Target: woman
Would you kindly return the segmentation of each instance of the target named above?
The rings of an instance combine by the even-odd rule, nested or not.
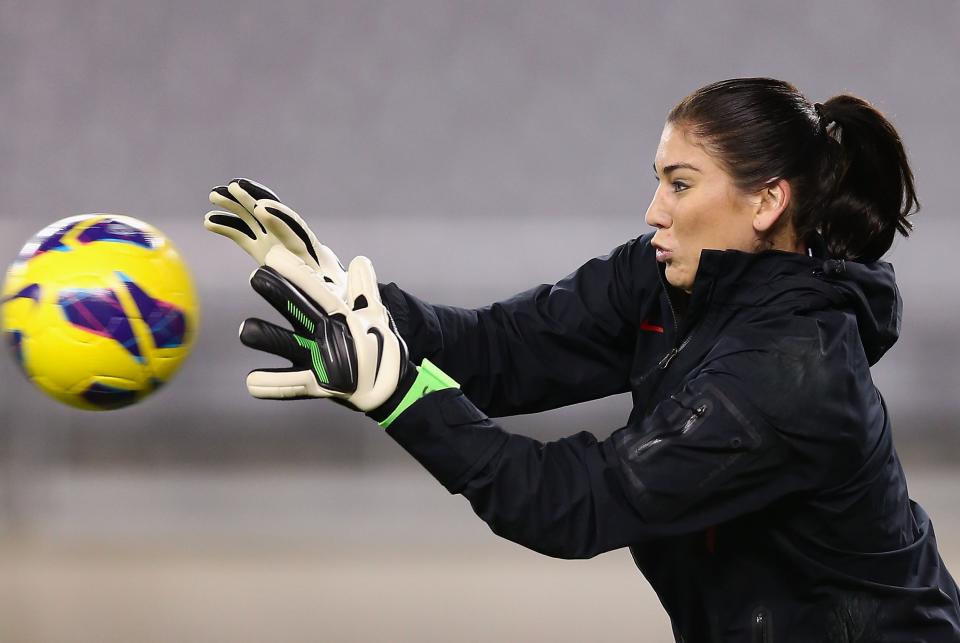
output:
[[[316,334],[326,366],[310,370],[310,382],[292,387],[301,357],[266,323],[248,319],[241,334],[245,344],[291,358],[295,368],[251,373],[248,385],[257,397],[332,396],[369,413],[452,493],[461,493],[497,534],[549,556],[581,559],[626,546],[668,610],[677,641],[959,641],[958,589],[938,554],[931,520],[908,496],[886,409],[868,370],[898,338],[901,305],[891,266],[880,260],[917,205],[912,176],[899,136],[885,118],[861,99],[843,95],[813,106],[787,82],[760,78],[722,81],[693,92],[670,112],[654,161],[658,187],[645,216],[656,232],[632,240],[559,281],[478,310],[428,305],[390,284],[376,292],[370,266],[356,259],[346,276],[333,257],[268,190],[244,180],[215,190],[211,199],[234,212],[208,214],[207,227],[235,238],[265,264],[252,283],[280,308],[293,297],[327,330]],[[535,412],[630,390],[635,405],[626,425],[601,442],[586,432],[546,444],[504,431],[487,417]],[[381,295],[415,363],[429,357],[463,389],[426,362],[413,368],[379,306]],[[306,271],[272,250],[280,242],[312,267]],[[330,335],[357,352],[339,351]]]

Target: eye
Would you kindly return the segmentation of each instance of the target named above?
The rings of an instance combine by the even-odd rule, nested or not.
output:
[[[674,181],[670,184],[674,187],[674,192],[681,192],[685,190],[689,187],[684,183],[680,181]]]

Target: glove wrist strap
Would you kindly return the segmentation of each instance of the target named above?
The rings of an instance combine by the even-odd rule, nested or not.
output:
[[[379,422],[381,427],[388,428],[403,412],[417,401],[429,393],[450,388],[461,388],[457,382],[425,357],[419,367],[415,367],[417,371],[417,375],[397,406],[385,419]]]

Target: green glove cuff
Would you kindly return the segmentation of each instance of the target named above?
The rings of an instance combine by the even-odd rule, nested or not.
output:
[[[393,412],[384,420],[379,423],[381,427],[387,428],[408,408],[428,393],[450,388],[460,388],[459,384],[425,357],[417,369],[418,374],[412,385]]]

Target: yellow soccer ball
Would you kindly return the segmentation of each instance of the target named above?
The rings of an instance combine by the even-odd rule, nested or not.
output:
[[[88,410],[114,410],[138,402],[170,379],[190,352],[198,331],[198,303],[189,271],[169,239],[153,226],[130,217],[110,214],[86,214],[63,219],[48,226],[28,241],[8,270],[0,297],[0,319],[6,344],[25,376],[45,393],[66,404]]]

